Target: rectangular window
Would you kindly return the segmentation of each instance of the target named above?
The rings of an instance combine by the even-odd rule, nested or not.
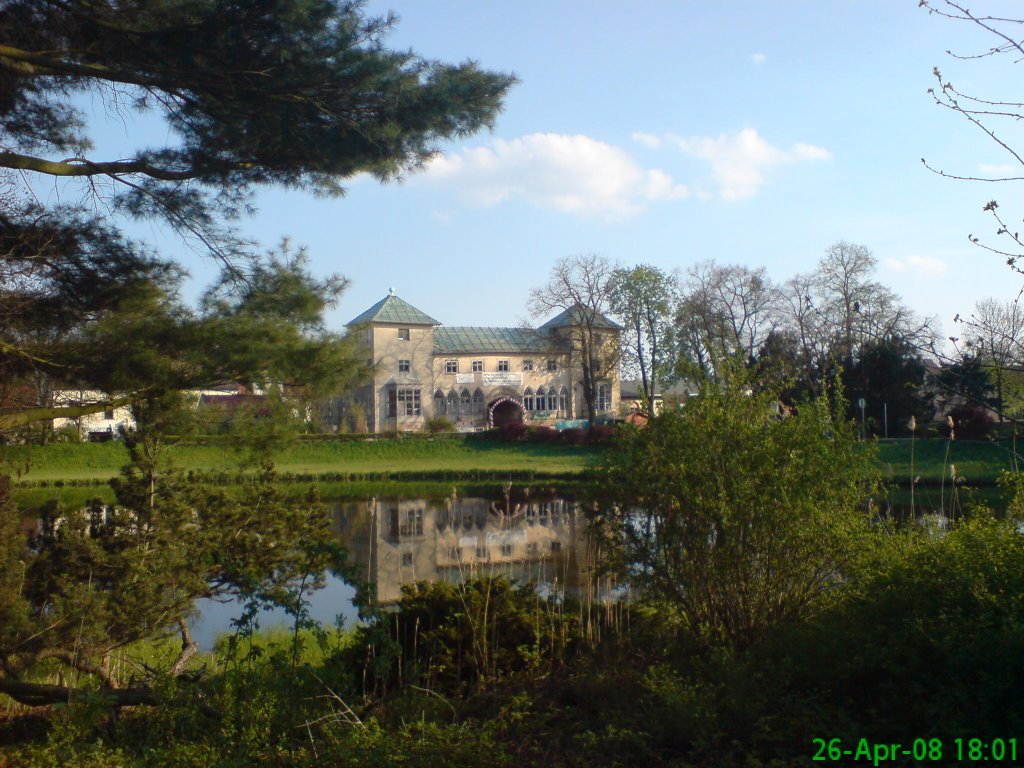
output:
[[[475,552],[476,559],[482,561],[487,560],[487,546],[477,546]]]
[[[407,552],[402,554],[402,566],[408,567],[413,565],[413,553]]]
[[[472,363],[472,372],[483,372],[483,360],[474,360]]]
[[[509,372],[509,360],[499,360],[497,364],[497,370],[500,372]]]
[[[534,371],[534,361],[531,359],[525,359],[522,363],[522,371]]]
[[[406,341],[410,340],[410,328],[398,328],[398,339]]]
[[[598,411],[607,411],[611,409],[611,401],[612,389],[610,384],[604,383],[599,383],[597,388],[596,409]]]
[[[547,359],[547,371],[552,372],[558,370],[558,361],[555,359]]]
[[[454,374],[458,373],[458,360],[446,360],[444,364],[444,370],[445,374]]]
[[[103,418],[106,420],[114,420],[114,408],[106,408],[103,413]]]
[[[457,547],[449,548],[449,560],[460,561],[462,558],[462,552],[461,548]]]
[[[503,557],[511,557],[513,553],[513,544],[501,544],[501,553]]]
[[[551,552],[561,552],[561,542],[554,540],[550,542]]]
[[[538,545],[535,541],[527,544],[527,556],[536,556],[538,553]]]
[[[404,516],[400,518],[401,522],[399,529],[399,536],[404,537],[419,536],[423,536],[423,509],[416,509],[414,510],[406,510]]]
[[[393,390],[396,395],[396,415],[401,416],[417,416],[421,415],[421,407],[420,390],[417,388],[400,388]]]
[[[400,359],[398,362],[398,371],[402,373],[406,373],[410,372],[411,368],[411,364],[410,360],[406,359]]]

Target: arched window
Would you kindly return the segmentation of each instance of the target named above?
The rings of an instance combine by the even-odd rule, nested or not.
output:
[[[568,414],[569,410],[569,395],[566,387],[563,386],[559,394],[559,410]]]
[[[548,391],[547,400],[547,410],[554,412],[558,410],[558,396],[555,387],[551,387]]]
[[[461,413],[468,414],[472,412],[471,403],[472,401],[470,393],[465,387],[461,392],[460,399]]]
[[[476,413],[483,413],[484,407],[484,397],[481,389],[477,388],[473,395],[473,411]]]
[[[537,391],[536,396],[535,406],[537,411],[543,411],[545,407],[545,391],[544,387],[539,387]]]
[[[533,391],[531,387],[527,387],[524,393],[523,403],[524,405],[524,410],[529,412],[534,410],[534,396]]]
[[[449,415],[458,415],[458,396],[453,388],[447,395],[447,407]]]
[[[433,396],[434,414],[436,416],[441,416],[445,414],[445,402],[443,393],[438,389]]]

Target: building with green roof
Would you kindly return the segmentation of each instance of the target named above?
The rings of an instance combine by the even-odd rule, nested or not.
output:
[[[581,309],[570,308],[538,328],[504,327],[446,326],[391,292],[346,325],[365,351],[373,372],[372,381],[358,390],[344,409],[349,423],[343,423],[340,415],[333,428],[384,432],[422,429],[430,418],[444,416],[461,431],[473,431],[514,422],[552,426],[586,417],[578,364]],[[620,393],[617,360],[619,326],[601,314],[591,324],[607,364],[597,388],[597,406],[600,414],[612,415],[618,411]]]

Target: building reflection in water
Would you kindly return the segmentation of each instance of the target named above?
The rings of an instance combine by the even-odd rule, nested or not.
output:
[[[340,503],[334,506],[335,525],[354,562],[362,569],[362,577],[375,586],[376,602],[382,606],[393,605],[400,599],[402,586],[421,581],[462,581],[479,576],[503,576],[520,583],[534,583],[542,594],[572,594],[595,602],[619,597],[609,580],[595,578],[594,569],[597,554],[587,530],[587,522],[578,502],[552,496],[514,499],[507,488],[503,499],[459,498],[454,494],[444,501],[383,497],[364,501]]]

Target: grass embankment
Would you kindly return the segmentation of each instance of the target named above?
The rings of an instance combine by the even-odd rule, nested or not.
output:
[[[274,455],[279,474],[326,475],[343,479],[427,478],[431,475],[478,477],[500,481],[506,476],[564,477],[581,474],[599,460],[602,452],[600,448],[536,444],[506,444],[481,440],[442,439],[438,440],[384,440],[367,442],[315,441],[294,443],[284,447]],[[104,480],[114,477],[128,460],[127,452],[121,443],[58,444],[41,447],[8,446],[0,449],[0,457],[22,482],[38,482]],[[180,445],[170,448],[170,459],[176,467],[184,471],[238,473],[244,456],[223,445]]]
[[[1014,451],[1018,448],[1013,441],[958,440],[950,441],[943,439],[887,439],[879,441],[879,459],[882,465],[885,479],[901,485],[909,485],[913,477],[920,478],[917,484],[937,484],[950,479],[950,465],[955,465],[957,477],[970,486],[994,485],[1001,470],[1014,470],[1024,465],[1023,457]]]
[[[274,457],[280,475],[314,475],[337,480],[422,480],[454,478],[487,480],[520,479],[525,473],[539,479],[580,477],[600,460],[603,448],[521,443],[514,444],[453,438],[433,440],[382,440],[369,442],[301,441],[283,447]],[[1023,465],[1012,441],[982,441],[927,439],[888,439],[879,441],[879,459],[885,479],[906,486],[915,475],[919,484],[936,484],[949,479],[949,464],[969,486],[994,485],[1000,471]],[[117,475],[129,456],[121,443],[57,444],[41,447],[8,446],[0,449],[0,460],[25,483],[93,481],[102,482]],[[237,474],[241,469],[243,457],[227,446],[211,445],[177,445],[170,450],[171,460],[180,470]]]

